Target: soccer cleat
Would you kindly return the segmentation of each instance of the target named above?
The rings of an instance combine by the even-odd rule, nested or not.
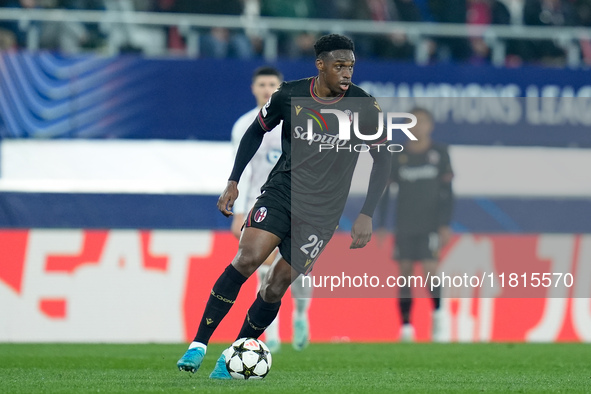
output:
[[[279,340],[275,339],[269,339],[265,342],[269,350],[272,354],[280,351],[281,344]]]
[[[445,317],[442,310],[435,310],[432,315],[432,342],[445,342],[444,335],[445,335],[444,331],[444,321]]]
[[[179,369],[179,371],[186,371],[194,373],[198,370],[203,360],[205,353],[202,348],[195,347],[187,350],[183,356],[177,362],[177,366]]]
[[[300,351],[304,349],[308,346],[309,342],[309,327],[307,319],[295,319],[294,322],[294,328],[293,326],[294,333],[293,338],[292,345],[295,350]]]
[[[400,341],[403,342],[414,342],[414,329],[412,325],[410,324],[403,324],[400,331]]]
[[[212,379],[224,380],[228,380],[231,379],[231,376],[227,369],[225,356],[223,353],[217,361],[213,371],[211,373],[209,377]]]

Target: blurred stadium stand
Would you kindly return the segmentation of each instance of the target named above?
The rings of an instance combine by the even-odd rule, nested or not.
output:
[[[303,0],[294,1],[264,0],[235,0],[222,2],[209,0],[0,0],[0,48],[57,49],[72,53],[90,49],[104,53],[139,52],[149,55],[182,54],[190,56],[254,58],[261,57],[269,61],[278,57],[297,58],[313,56],[313,41],[324,32],[350,33],[356,41],[358,57],[392,59],[423,64],[449,61],[473,64],[518,65],[525,62],[545,65],[579,67],[591,61],[591,10],[591,2],[584,0]]]

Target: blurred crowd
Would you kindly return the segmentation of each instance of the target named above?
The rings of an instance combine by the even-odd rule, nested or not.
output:
[[[377,23],[388,21],[458,23],[476,25],[501,25],[520,24],[534,26],[591,26],[591,0],[222,0],[0,0],[0,7],[25,8],[54,8],[88,10],[142,11],[197,14],[244,15],[247,19],[259,16],[274,17],[367,20]],[[255,28],[234,30],[218,27],[198,30],[198,43],[191,42],[187,37],[187,31],[175,26],[166,29],[135,25],[118,26],[114,35],[113,27],[69,21],[58,23],[39,23],[39,47],[74,52],[86,49],[99,50],[109,45],[116,45],[119,51],[132,51],[148,53],[156,43],[170,51],[187,52],[190,45],[199,45],[199,56],[249,58],[262,56],[266,31]],[[490,61],[491,49],[483,38],[453,38],[439,37],[423,42],[431,62],[451,62],[485,63]],[[394,31],[388,34],[353,34],[357,56],[401,60],[413,60],[417,43],[403,31]],[[507,41],[506,60],[507,64],[538,63],[561,66],[567,61],[564,45],[554,40],[516,40]],[[279,56],[297,58],[313,56],[313,44],[320,33],[307,31],[289,33],[277,33]],[[0,21],[0,49],[27,46],[27,29],[17,21]],[[583,59],[587,64],[591,64],[591,40],[580,40],[579,45]]]

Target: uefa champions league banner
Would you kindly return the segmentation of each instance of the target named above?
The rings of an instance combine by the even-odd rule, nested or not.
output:
[[[0,54],[0,138],[135,138],[229,140],[232,126],[236,119],[255,105],[250,89],[252,71],[262,62],[256,61],[201,59],[145,59],[134,55],[108,58],[90,55],[66,57],[46,53],[9,52]],[[438,132],[437,139],[448,144],[573,146],[591,147],[591,135],[587,130],[591,123],[591,84],[585,70],[526,68],[513,69],[449,65],[421,66],[359,59],[353,80],[375,97],[444,98],[434,110]],[[280,61],[275,64],[285,75],[287,80],[309,77],[317,73],[312,60]],[[400,101],[399,106],[404,107],[422,103],[413,99]],[[455,100],[461,97],[479,97],[487,100]]]
[[[0,311],[0,341],[37,342],[182,342],[192,338],[204,305],[200,301],[209,293],[214,282],[234,255],[238,241],[229,232],[156,230],[149,231],[127,230],[32,229],[0,231]],[[589,282],[591,275],[591,235],[506,235],[466,234],[454,237],[442,254],[439,276],[450,278],[450,285],[443,285],[446,340],[467,342],[488,341],[515,341],[538,342],[571,341],[591,342],[591,302]],[[309,279],[315,288],[310,313],[312,341],[396,341],[399,330],[397,304],[397,264],[390,259],[392,239],[374,240],[365,249],[350,251],[350,234],[337,233],[317,263]],[[213,337],[214,342],[232,342],[256,293],[256,279],[251,278],[245,284],[236,304]],[[429,338],[431,302],[427,288],[419,287],[413,290],[417,298],[412,317],[419,342]],[[291,338],[291,302],[287,294],[280,313],[282,339]],[[350,253],[356,253],[356,266],[336,267],[332,263],[350,259]],[[494,279],[493,292],[484,292],[477,281]],[[536,275],[522,275],[527,270],[535,270]]]

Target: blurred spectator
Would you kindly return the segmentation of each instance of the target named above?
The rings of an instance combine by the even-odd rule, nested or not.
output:
[[[105,5],[105,9],[112,12],[120,13],[126,23],[110,23],[106,22],[101,24],[101,29],[108,34],[107,51],[112,54],[119,52],[130,53],[142,53],[146,55],[157,55],[162,53],[167,48],[167,40],[166,29],[158,26],[146,25],[142,25],[131,23],[133,11],[146,11],[155,10],[157,5],[153,0],[103,0]]]
[[[435,21],[434,20],[434,18],[431,12],[430,5],[429,6],[430,0],[414,0],[413,2],[419,11],[421,16],[421,20],[431,22]]]
[[[313,0],[313,8],[315,11],[315,17],[325,19],[357,19],[356,14],[355,0]]]
[[[316,34],[309,32],[304,32],[296,35],[291,48],[290,57],[294,58],[309,57],[315,57],[314,44],[318,38]]]
[[[299,18],[308,18],[314,16],[313,0],[260,0],[261,8],[261,15],[265,16]]]
[[[0,21],[0,50],[6,50],[14,48],[17,46],[17,39],[18,25],[15,26],[16,23],[13,23],[9,21]],[[10,3],[18,3],[18,1],[0,0],[0,8],[5,7],[11,7]]]
[[[26,47],[27,43],[27,32],[23,29],[20,28],[18,21],[0,21],[0,39],[3,43],[6,47],[6,49],[17,46],[20,47]],[[34,8],[38,6],[36,0],[0,0],[0,8]]]
[[[101,32],[97,23],[82,23],[74,21],[65,21],[61,22],[45,22],[42,26],[40,40],[40,47],[48,49],[57,49],[67,53],[75,53],[85,49],[96,49],[101,47],[104,43],[105,36]],[[55,0],[53,7],[58,8],[81,10],[103,10],[105,9],[103,0]]]
[[[158,8],[158,0],[132,0],[133,8],[136,11],[141,12],[145,12],[156,11]]]
[[[420,21],[420,14],[414,3],[410,0],[365,0],[366,5],[371,19],[377,22],[388,21]],[[413,46],[408,41],[406,34],[402,30],[393,32],[387,35],[379,36],[374,39],[374,46],[373,55],[379,57],[399,59],[412,59],[414,52]]]
[[[416,22],[421,21],[421,16],[420,11],[416,6],[412,0],[361,0],[358,5],[359,16],[378,22],[395,21]],[[370,54],[377,57],[405,60],[409,60],[413,58],[414,54],[414,47],[409,41],[404,31],[393,31],[387,35],[378,36],[372,39],[372,43],[373,47]]]
[[[579,24],[586,27],[591,27],[591,0],[574,0],[575,12],[577,16],[578,14]]]
[[[167,38],[167,46],[169,50],[174,53],[185,53],[185,43],[181,33],[179,30],[178,26],[170,26],[166,28]],[[172,12],[174,8],[176,0],[154,0],[153,7],[154,7],[153,11],[158,12]]]
[[[260,0],[262,16],[278,17],[371,20],[378,22],[393,21],[422,21],[421,13],[412,0],[270,0]],[[363,57],[369,57],[374,56],[386,58],[405,59],[412,59],[414,55],[414,50],[407,37],[403,31],[396,31],[384,36],[366,35],[352,35],[356,45],[356,55]],[[314,56],[313,45],[316,35],[311,33],[281,33],[279,37],[281,54],[291,57]]]
[[[295,18],[312,18],[317,16],[315,8],[315,4],[313,0],[260,0],[260,16]],[[281,32],[277,34],[279,43],[279,51],[280,55],[287,56],[291,58],[308,57],[315,56],[313,45],[317,38],[314,33],[304,32]]]
[[[467,4],[466,0],[429,0],[429,6],[435,21],[445,23],[467,23]],[[465,61],[469,59],[472,52],[468,40],[464,38],[441,38],[437,40],[438,48],[438,59],[444,61],[450,60],[459,61]]]
[[[0,51],[11,50],[9,49],[14,49],[17,47],[16,42],[16,38],[15,34],[11,31],[0,27]]]
[[[370,20],[377,22],[398,21],[422,21],[421,13],[412,0],[315,0],[317,16],[323,18]],[[356,55],[362,57],[377,57],[403,59],[412,59],[414,52],[413,46],[408,41],[406,34],[402,31],[394,31],[389,34],[380,36],[363,34],[352,34],[356,48]]]
[[[408,38],[404,32],[394,32],[388,37],[389,41],[386,45],[385,50],[382,54],[382,56],[400,59],[409,60],[413,59],[414,55],[414,46],[408,40]],[[416,5],[413,0],[394,0],[394,7],[393,9],[395,13],[394,20],[406,22],[418,22],[422,21],[422,16],[420,10]]]
[[[244,32],[240,31],[233,32],[226,28],[216,27],[207,31],[202,35],[200,45],[202,55],[219,58],[230,56],[230,57],[249,58],[253,56],[253,51],[251,42]],[[239,0],[201,0],[197,1],[193,0],[176,0],[170,11],[181,13],[206,14],[233,15],[242,15],[244,4]]]
[[[498,0],[469,0],[468,4],[467,23],[475,25],[506,24],[510,24],[511,20],[511,15],[506,5]],[[471,37],[469,40],[471,46],[472,54],[471,63],[476,64],[490,61],[490,49],[485,41],[483,37]],[[514,53],[513,49],[508,49],[508,53]],[[509,43],[508,47],[514,46],[514,43]]]
[[[587,27],[591,27],[591,0],[575,0],[574,5],[576,13],[578,16],[580,25]],[[583,56],[583,59],[586,65],[591,65],[591,37],[581,37],[580,40],[581,51]]]
[[[417,5],[414,0],[394,0],[396,8],[397,8],[400,20],[403,21],[422,21],[423,19],[421,11]]]
[[[523,20],[525,25],[538,26],[573,26],[578,24],[578,19],[573,6],[569,0],[526,0],[523,11]],[[538,61],[547,65],[564,65],[565,61],[565,50],[551,40],[532,40],[532,41],[524,42],[522,46],[522,53],[525,61]]]
[[[188,0],[0,0],[0,7],[23,8],[59,8],[83,10],[114,10],[126,13],[133,11],[146,11],[228,15],[244,15],[246,20],[255,21],[257,16],[357,20],[370,20],[376,23],[391,21],[432,21],[444,23],[464,23],[480,25],[518,23],[521,18],[525,26],[591,26],[591,0]],[[63,22],[38,22],[0,21],[0,49],[26,47],[28,30],[37,29],[41,48],[75,52],[87,49],[107,49],[158,54],[167,46],[172,49],[185,50],[185,39],[174,25],[168,28],[130,24]],[[203,56],[220,58],[227,57],[249,58],[262,53],[265,33],[258,24],[252,22],[245,32],[242,28],[234,30],[218,27],[200,29],[198,46]],[[371,57],[412,60],[415,52],[414,43],[410,42],[404,31],[394,31],[386,35],[350,34],[356,43],[356,54],[360,57]],[[433,60],[444,61],[470,62],[474,64],[490,62],[491,50],[483,38],[456,38],[448,37],[429,41]],[[565,50],[556,40],[507,40],[507,63],[526,62],[537,62],[547,65],[563,65],[566,60]],[[277,32],[279,56],[294,58],[314,56],[313,45],[319,33],[302,30],[301,32]],[[580,36],[579,41],[585,64],[591,64],[591,37]],[[512,4],[513,20],[506,4]]]

